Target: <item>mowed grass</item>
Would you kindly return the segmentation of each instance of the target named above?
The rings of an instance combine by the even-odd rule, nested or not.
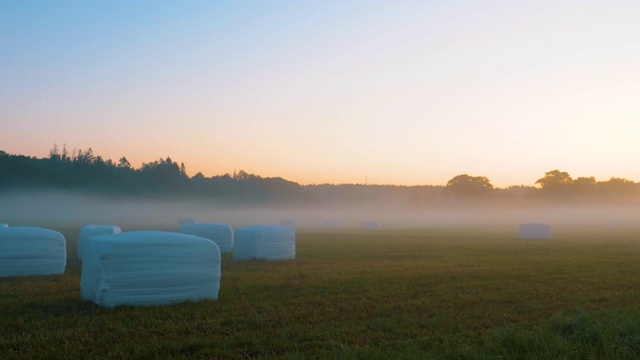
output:
[[[0,358],[223,358],[362,358],[431,358],[488,359],[501,358],[634,359],[640,357],[640,232],[602,229],[556,230],[552,241],[518,241],[514,229],[478,227],[474,228],[388,231],[297,232],[297,260],[277,262],[233,262],[228,254],[223,257],[221,288],[218,301],[205,301],[167,306],[102,308],[80,299],[80,263],[76,260],[75,243],[79,227],[61,229],[69,244],[68,263],[65,275],[0,279]]]

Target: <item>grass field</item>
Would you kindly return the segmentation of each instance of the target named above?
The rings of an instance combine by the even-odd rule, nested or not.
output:
[[[481,359],[514,358],[539,359],[640,359],[640,232],[606,229],[554,230],[554,241],[523,241],[516,238],[514,229],[480,227],[476,228],[359,232],[297,232],[297,260],[281,262],[234,262],[225,254],[219,300],[158,307],[135,307],[103,308],[80,300],[80,263],[76,260],[75,245],[78,227],[59,229],[68,240],[68,263],[65,275],[0,279],[0,358],[241,358],[377,358],[381,359],[420,358]]]

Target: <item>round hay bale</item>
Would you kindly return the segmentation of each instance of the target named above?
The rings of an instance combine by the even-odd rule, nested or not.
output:
[[[88,238],[95,236],[121,233],[121,229],[117,226],[111,225],[85,225],[80,229],[77,242],[77,255],[78,259],[82,260],[82,252],[84,249],[84,244]]]
[[[183,218],[179,220],[178,221],[178,226],[180,227],[184,226],[191,225],[198,223],[198,220],[194,218]]]
[[[181,226],[178,232],[185,234],[193,235],[212,240],[219,246],[221,252],[228,253],[232,251],[233,246],[234,234],[233,230],[230,225],[211,223],[199,223],[196,224]]]
[[[518,234],[520,239],[533,240],[542,240],[551,239],[551,228],[549,224],[539,223],[526,223],[519,226]]]
[[[137,231],[116,234],[96,236],[87,239],[83,256],[81,280],[81,295],[83,299],[92,301],[101,306],[112,307],[122,305],[140,305],[145,306],[169,304],[186,301],[195,301],[205,299],[217,300],[220,284],[221,260],[219,247],[211,240],[195,236],[170,232],[150,231]]]
[[[35,227],[9,227],[0,231],[0,277],[39,275],[64,274],[66,265],[66,242],[64,237],[61,233],[47,229]]]
[[[288,227],[272,225],[258,225],[240,229],[235,232],[234,238],[233,261],[244,260],[260,259],[273,260],[283,260],[294,259],[296,255],[295,248],[295,230]]]
[[[380,228],[380,226],[378,222],[376,221],[364,221],[361,226],[362,229],[367,230],[379,230]]]

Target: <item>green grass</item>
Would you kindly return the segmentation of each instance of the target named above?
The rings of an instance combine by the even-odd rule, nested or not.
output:
[[[640,236],[631,231],[617,231],[611,234],[591,228],[577,232],[560,229],[552,241],[524,241],[516,239],[511,229],[478,228],[385,232],[297,232],[297,260],[281,262],[260,261],[235,263],[225,254],[219,300],[177,304],[172,306],[102,308],[79,299],[80,265],[74,253],[78,227],[62,229],[69,246],[67,269],[65,275],[0,279],[0,358],[227,358],[351,358],[540,359],[631,359],[640,358]]]

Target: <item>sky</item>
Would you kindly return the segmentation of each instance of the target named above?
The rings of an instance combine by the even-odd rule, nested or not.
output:
[[[280,177],[303,184],[356,183],[410,185],[442,185],[458,174],[488,177],[495,186],[532,185],[548,171],[558,169],[576,177],[594,175],[598,181],[618,177],[640,182],[640,2],[635,0],[588,1],[36,1],[0,0],[0,151],[46,158],[54,144],[85,150],[91,147],[94,153],[115,161],[125,155],[134,167],[166,157],[185,164],[188,174],[220,175],[242,170],[265,177]]]

